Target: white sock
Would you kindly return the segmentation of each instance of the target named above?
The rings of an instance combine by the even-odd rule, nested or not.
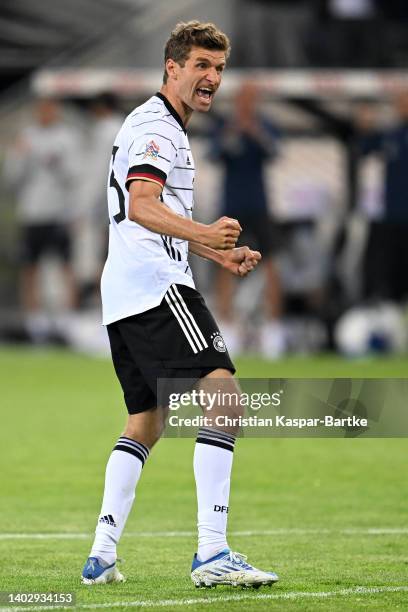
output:
[[[198,549],[197,556],[200,561],[205,561],[228,547],[226,535],[230,483],[235,437],[218,430],[203,427],[199,429],[194,454],[194,473],[196,482],[198,509]]]
[[[116,546],[120,538],[133,503],[135,496],[135,489],[141,474],[143,466],[149,454],[149,449],[140,443],[125,437],[120,437],[109,458],[106,469],[104,495],[101,509],[95,533],[95,537],[90,556],[102,558],[106,562],[110,564],[116,562]]]

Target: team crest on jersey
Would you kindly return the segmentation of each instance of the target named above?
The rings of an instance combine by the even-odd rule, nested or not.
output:
[[[211,336],[213,343],[214,348],[219,352],[226,352],[226,346],[224,341],[220,333],[221,332],[214,332]]]
[[[153,141],[155,140],[152,140],[145,145],[145,149],[143,157],[143,159],[149,158],[153,160],[157,160],[158,154],[160,147]]]

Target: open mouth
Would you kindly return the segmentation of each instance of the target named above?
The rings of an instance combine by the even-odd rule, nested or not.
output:
[[[197,88],[196,91],[197,95],[201,98],[206,101],[210,101],[212,97],[214,92],[209,88],[201,87],[203,88]]]

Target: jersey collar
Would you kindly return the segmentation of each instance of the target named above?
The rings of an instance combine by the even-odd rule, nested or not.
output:
[[[154,95],[162,100],[168,110],[171,114],[176,120],[185,133],[186,133],[186,129],[181,118],[177,112],[166,97],[162,94],[162,93],[158,92]]]

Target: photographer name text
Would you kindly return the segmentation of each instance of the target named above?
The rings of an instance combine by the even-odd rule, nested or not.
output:
[[[322,418],[290,418],[279,414],[269,418],[263,418],[255,416],[241,417],[243,416],[234,417],[223,415],[219,415],[214,417],[201,415],[188,418],[172,414],[169,418],[168,422],[171,427],[259,427],[290,428],[299,429],[323,427],[336,428],[356,428],[367,427],[369,419],[352,416],[337,418],[330,415],[326,415]]]

